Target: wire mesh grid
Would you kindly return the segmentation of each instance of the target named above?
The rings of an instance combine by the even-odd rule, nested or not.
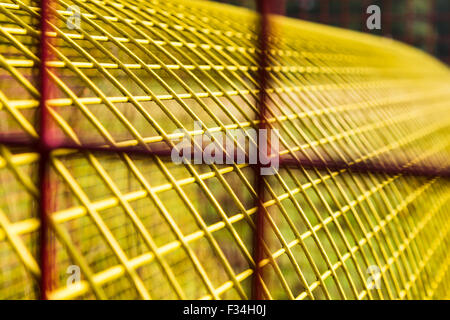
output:
[[[376,299],[449,298],[450,273],[448,180],[450,75],[447,68],[423,53],[393,41],[271,15],[269,32],[260,31],[261,19],[256,13],[223,5],[196,1],[51,1],[46,8],[29,1],[1,1],[0,77],[1,142],[0,149],[0,297],[4,299],[186,299]],[[259,167],[248,163],[174,164],[168,156],[183,136],[190,136],[193,148],[207,149],[202,138],[206,133],[216,139],[231,129],[247,130],[265,127],[276,134],[280,142],[276,155],[281,167],[274,175],[261,176]],[[371,267],[380,269],[379,289],[372,289]],[[74,270],[81,270],[81,281],[68,281]],[[232,142],[248,154],[250,143]],[[47,50],[45,58],[39,50],[43,40]],[[43,116],[51,119],[39,130]],[[40,20],[44,9],[48,18]],[[262,40],[268,50],[260,50]],[[42,74],[47,90],[42,90]]]
[[[415,0],[308,0],[277,0],[275,4],[274,12],[285,16],[299,18],[303,20],[325,24],[389,37],[417,47],[433,55],[448,65],[450,61],[449,48],[449,29],[448,25],[450,10],[450,3],[445,0],[431,0],[425,1]],[[380,9],[380,28],[369,30],[366,22],[369,16],[368,7],[376,4]],[[249,0],[212,0],[218,2],[227,3],[248,8],[255,8],[255,1]]]

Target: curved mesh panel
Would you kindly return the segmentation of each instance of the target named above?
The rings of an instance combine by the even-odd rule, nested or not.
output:
[[[272,15],[263,21],[255,12],[209,2],[172,0],[52,1],[41,7],[32,1],[0,0],[0,298],[5,299],[209,299],[442,299],[450,297],[449,211],[450,107],[449,69],[424,53],[394,41]],[[252,146],[262,149],[261,140],[250,133],[264,127],[279,144],[268,156],[279,164],[269,175],[261,174],[265,163],[250,161]],[[184,138],[191,161],[174,163],[173,152]],[[196,150],[202,155],[214,145],[215,162],[195,161]],[[232,132],[246,133],[246,141],[228,134]],[[268,33],[262,32],[261,23],[269,23]],[[246,161],[239,161],[238,150]]]

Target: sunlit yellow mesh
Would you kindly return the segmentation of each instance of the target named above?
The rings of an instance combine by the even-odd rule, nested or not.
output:
[[[256,127],[261,123],[257,104],[259,85],[258,16],[249,11],[208,2],[186,1],[85,0],[52,2],[50,78],[53,86],[48,104],[52,121],[51,134],[54,144],[103,148],[102,152],[57,148],[50,157],[50,182],[51,268],[53,283],[49,297],[55,299],[85,299],[104,298],[127,299],[249,299],[256,262],[263,266],[262,291],[267,299],[377,299],[450,298],[449,178],[376,172],[356,173],[351,166],[367,162],[406,168],[416,165],[448,170],[450,150],[449,141],[450,75],[447,67],[421,52],[393,41],[280,17],[270,17],[267,117],[268,127],[279,130],[281,158],[345,163],[349,168],[333,169],[282,165],[277,174],[261,179],[265,189],[263,214],[266,226],[262,261],[255,261],[252,248],[258,199],[255,182],[257,173],[250,164],[177,165],[168,157],[129,152],[123,153],[105,149],[131,147],[149,151],[163,142],[172,147],[187,129],[190,136]],[[39,155],[33,144],[40,138],[37,117],[39,109],[39,6],[31,1],[0,0],[0,133],[5,145],[0,145],[0,299],[38,299],[39,267],[38,169]],[[81,11],[80,28],[68,28],[67,19],[75,23],[73,5]],[[374,285],[372,268],[380,269],[379,289],[370,289]],[[71,282],[71,276],[80,269],[81,282]],[[194,122],[202,124],[202,129],[194,131]],[[21,141],[19,147],[8,141]]]

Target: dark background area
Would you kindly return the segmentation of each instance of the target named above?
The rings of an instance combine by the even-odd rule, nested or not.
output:
[[[450,65],[450,37],[449,33],[450,0],[273,0],[276,7],[276,13],[295,18],[371,33],[393,38],[418,47],[435,56],[444,62]],[[366,26],[366,20],[369,15],[366,12],[367,6],[377,4],[381,10],[381,30],[368,30]],[[214,1],[246,7],[252,9],[256,8],[256,0],[214,0]]]

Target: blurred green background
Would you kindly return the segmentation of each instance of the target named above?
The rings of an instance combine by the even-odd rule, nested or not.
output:
[[[399,40],[415,46],[435,56],[445,63],[450,64],[450,53],[449,46],[450,38],[449,33],[450,0],[444,0],[272,0],[275,6],[274,10],[279,14],[287,16],[370,33],[374,33]],[[381,30],[368,30],[365,23],[367,18],[366,8],[373,4],[378,5],[381,10]],[[256,9],[256,0],[213,0],[219,2],[242,6],[252,9]]]

